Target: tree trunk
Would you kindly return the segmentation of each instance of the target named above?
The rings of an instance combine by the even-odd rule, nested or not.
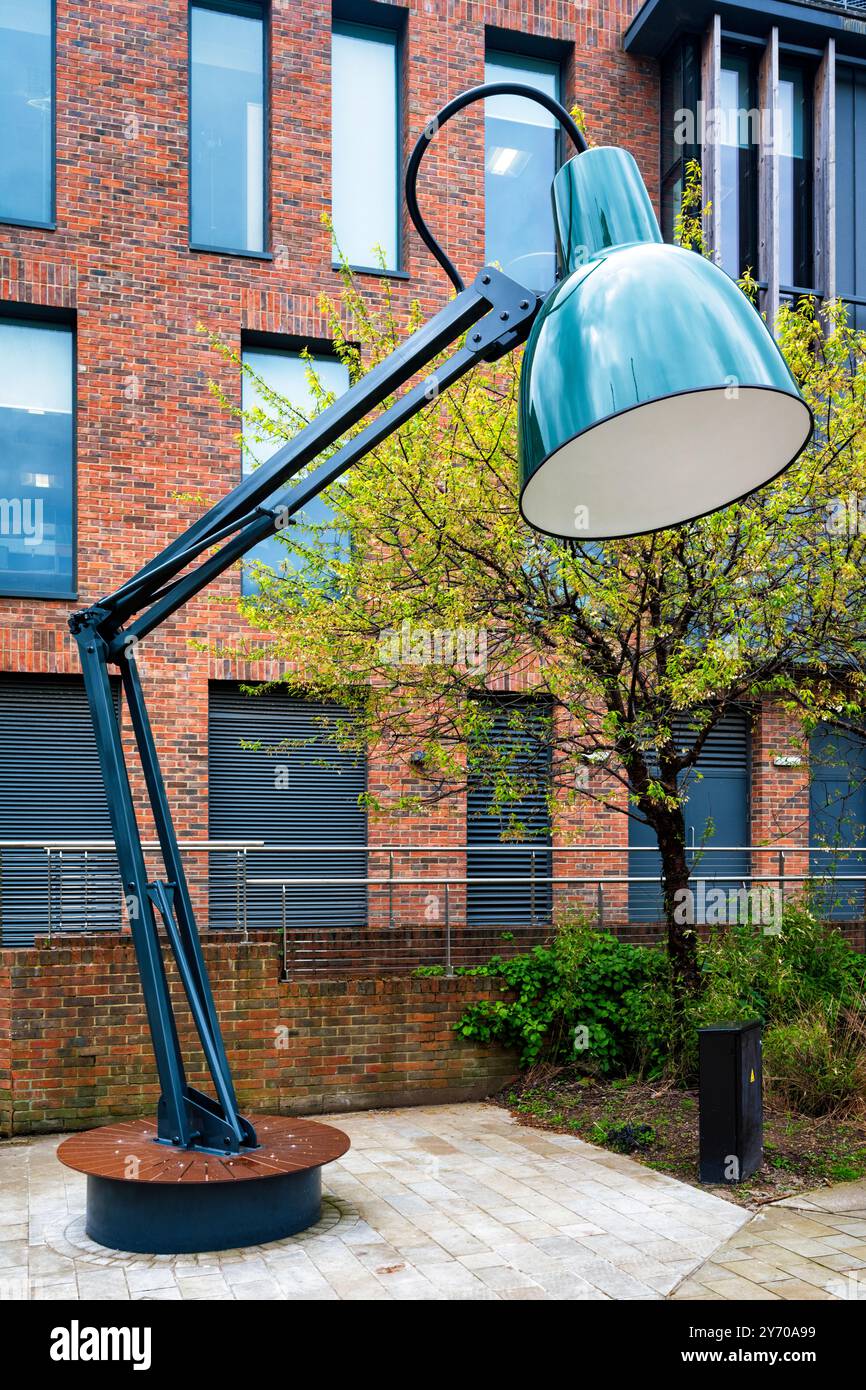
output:
[[[668,958],[670,968],[672,1013],[670,1048],[672,1068],[684,1081],[691,1069],[694,1052],[689,1023],[689,1003],[700,993],[701,981],[698,954],[698,940],[692,912],[688,912],[689,872],[686,849],[684,817],[681,809],[661,808],[656,802],[647,816],[657,836],[662,863]]]
[[[685,830],[683,824],[681,835],[678,827],[666,827],[657,829],[664,883],[664,907],[667,931],[667,946],[673,980],[677,989],[685,996],[698,993],[700,989],[700,975],[697,946],[697,935],[692,913],[687,910],[690,877],[685,846]]]

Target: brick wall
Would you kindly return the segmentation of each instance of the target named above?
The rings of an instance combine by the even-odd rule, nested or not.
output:
[[[457,1037],[452,1026],[470,1002],[492,996],[491,986],[472,977],[417,979],[410,977],[279,982],[280,960],[277,942],[263,938],[244,943],[211,937],[205,939],[204,950],[241,1106],[249,1112],[308,1114],[351,1109],[477,1099],[495,1091],[517,1072],[515,1059],[502,1049],[477,1047]],[[0,1133],[73,1130],[119,1118],[154,1113],[158,1091],[134,954],[130,938],[89,939],[1,954],[0,959]],[[189,1059],[198,1056],[182,1001],[176,1002],[183,1047]],[[190,1065],[190,1081],[210,1091],[206,1076]]]
[[[752,749],[752,796],[751,800],[752,838],[755,844],[809,845],[809,769],[808,746],[803,740],[795,721],[778,706],[767,704],[759,711],[753,726]],[[809,873],[809,854],[785,850],[783,867],[786,874],[800,876]],[[771,849],[754,857],[754,872],[780,873],[778,851]],[[791,766],[776,766],[777,759],[800,758],[799,763]],[[792,885],[785,893],[795,893],[799,890]]]

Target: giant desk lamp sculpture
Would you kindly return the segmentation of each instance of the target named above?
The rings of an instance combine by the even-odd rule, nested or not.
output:
[[[332,1127],[279,1117],[245,1118],[239,1112],[134,656],[137,643],[429,402],[430,378],[409,388],[294,486],[279,509],[269,498],[455,344],[460,344],[434,373],[440,393],[482,361],[493,361],[525,342],[519,417],[521,509],[530,526],[554,536],[600,541],[677,525],[726,505],[769,481],[794,460],[811,436],[811,415],[766,327],[740,290],[718,267],[697,255],[664,243],[646,190],[632,156],[616,148],[590,149],[569,114],[552,98],[519,84],[495,83],[468,90],[443,108],[418,140],[407,167],[406,198],[413,224],[458,291],[451,302],[277,452],[121,588],[70,619],[82,662],[161,1089],[156,1122],[129,1122],[71,1137],[59,1149],[63,1161],[88,1175],[87,1232],[108,1247],[159,1253],[215,1249],[274,1240],[307,1227],[320,1217],[320,1167],[346,1150],[348,1139]],[[421,159],[439,127],[472,101],[513,94],[542,104],[556,116],[579,152],[557,174],[552,188],[562,276],[545,299],[487,265],[468,288],[431,234],[417,206],[416,182]],[[111,666],[119,670],[164,863],[164,878],[148,877],[109,680]],[[214,1087],[206,1096],[187,1081],[163,959],[166,943],[174,959]]]

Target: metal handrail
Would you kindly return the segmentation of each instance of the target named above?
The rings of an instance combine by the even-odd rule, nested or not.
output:
[[[270,842],[259,840],[180,840],[180,848],[189,851],[242,851],[272,853],[329,853],[340,852],[374,854],[382,853],[431,856],[452,853],[477,852],[509,852],[522,853],[547,851],[553,854],[573,853],[604,854],[659,853],[656,846],[580,844],[551,844],[539,841],[461,844],[411,845],[332,842],[320,844]],[[778,843],[751,845],[699,845],[686,847],[701,853],[801,853],[866,854],[866,846],[846,846]],[[47,840],[34,838],[25,840],[0,840],[0,849],[41,849],[47,851],[114,851],[114,840]],[[160,850],[159,841],[142,841],[145,850]]]
[[[506,884],[511,885],[551,884],[560,885],[599,885],[660,884],[659,875],[602,877],[596,875],[580,876],[546,876],[514,875],[458,877],[439,877],[425,876],[402,878],[348,876],[342,877],[295,877],[288,875],[281,877],[249,878],[248,883],[252,886],[300,887],[353,886],[453,886]],[[695,883],[716,881],[723,882],[780,882],[785,883],[814,881],[815,875],[773,874],[760,872],[744,875],[734,871],[726,874],[723,870],[718,876],[704,876],[697,874],[689,878]],[[866,873],[855,875],[833,875],[833,882],[866,882]]]
[[[443,891],[449,953],[457,894],[463,918],[465,890],[481,890],[503,885],[519,894],[518,930],[533,929],[549,921],[555,894],[572,889],[593,892],[598,923],[626,910],[615,890],[651,891],[647,902],[629,900],[628,919],[642,921],[658,910],[656,895],[665,885],[655,862],[651,873],[615,872],[637,867],[631,853],[659,854],[655,847],[585,843],[553,845],[530,841],[497,844],[375,845],[272,843],[261,840],[199,838],[180,842],[186,855],[205,855],[200,889],[209,895],[218,928],[249,938],[251,925],[265,926],[272,920],[268,900],[255,890],[277,889],[281,895],[275,909],[285,943],[289,926],[289,894],[317,890],[323,894],[367,890],[367,907],[348,906],[349,914],[372,911],[378,891],[387,899],[383,916],[391,930],[406,918],[405,895]],[[66,934],[121,931],[125,908],[111,839],[11,840],[0,840],[0,883],[3,893],[2,944],[26,945],[47,929],[49,940]],[[858,845],[789,845],[702,846],[690,853],[690,883],[758,885],[785,893],[785,885],[828,884],[854,906],[857,914],[866,874],[854,872],[866,850]],[[502,873],[470,874],[471,854],[492,852]],[[317,875],[310,856],[341,856],[346,868],[372,872],[340,875],[326,859]],[[746,875],[717,856],[734,853],[749,855]],[[566,855],[590,861],[574,865],[583,872],[567,873]],[[291,870],[293,855],[304,855],[297,876]],[[147,852],[159,851],[157,840],[144,843]],[[419,854],[435,860],[429,865],[417,863]],[[294,913],[291,932],[303,929]],[[808,864],[790,858],[792,853],[808,857]],[[477,928],[464,922],[460,928],[474,934]],[[234,901],[223,901],[226,885]],[[264,872],[256,873],[257,856]],[[220,855],[226,868],[221,878]]]
[[[35,838],[23,840],[14,840],[0,839],[0,849],[40,849],[51,852],[74,851],[84,852],[98,850],[113,851],[116,845],[112,839],[90,840],[45,840]],[[198,840],[194,841],[179,841],[181,848],[193,850],[205,850],[209,851],[269,848],[264,841]],[[142,841],[143,848],[157,851],[160,847],[159,841]]]

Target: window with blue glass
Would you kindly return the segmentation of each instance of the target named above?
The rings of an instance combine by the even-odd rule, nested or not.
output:
[[[550,190],[559,159],[559,128],[555,117],[539,104],[517,96],[503,95],[485,100],[485,261],[498,263],[506,274],[534,290],[547,289],[554,283],[556,271],[555,239]],[[521,82],[558,100],[560,95],[560,70],[557,62],[530,58],[506,52],[488,51],[485,68],[486,82]]]
[[[0,593],[44,597],[71,597],[74,589],[74,507],[73,332],[69,325],[0,318]]]
[[[851,307],[850,317],[855,327],[866,331],[866,70],[840,66],[837,72],[836,105],[836,131],[837,135],[836,170],[837,292]]]
[[[757,177],[759,141],[760,137],[755,68],[748,56],[724,52],[721,59],[719,131],[720,151],[720,265],[732,278],[739,279],[747,269],[756,276],[758,235],[757,218]]]
[[[794,65],[781,65],[779,76],[779,190],[780,280],[782,293],[813,288],[814,272],[813,237],[813,78],[804,68]]]
[[[53,220],[54,183],[54,91],[53,0],[0,0],[0,220],[48,226]]]
[[[299,352],[276,348],[248,346],[242,354],[245,368],[242,386],[244,473],[248,473],[272,456],[300,426],[314,414],[317,406],[316,395],[310,376],[310,361]],[[259,591],[255,566],[262,563],[275,572],[289,574],[304,564],[304,558],[275,536],[254,547],[245,558],[242,580],[242,592],[249,597]],[[311,544],[331,546],[337,554],[345,550],[346,540],[342,533],[330,529],[334,512],[321,495],[302,510],[292,524],[292,539],[304,540],[305,527]],[[322,390],[337,397],[349,386],[348,370],[336,357],[316,356],[312,369]],[[275,434],[267,434],[267,426],[248,417],[254,410],[274,424]],[[277,504],[292,489],[290,485],[269,498],[271,506]],[[288,404],[285,410],[275,397]]]
[[[190,6],[190,88],[189,111],[190,242],[197,248],[256,254],[265,251],[265,37],[265,13],[260,4],[215,4]]]
[[[393,270],[399,269],[399,168],[398,33],[394,30],[342,23],[334,24],[332,44],[332,219],[336,254],[354,267]]]

